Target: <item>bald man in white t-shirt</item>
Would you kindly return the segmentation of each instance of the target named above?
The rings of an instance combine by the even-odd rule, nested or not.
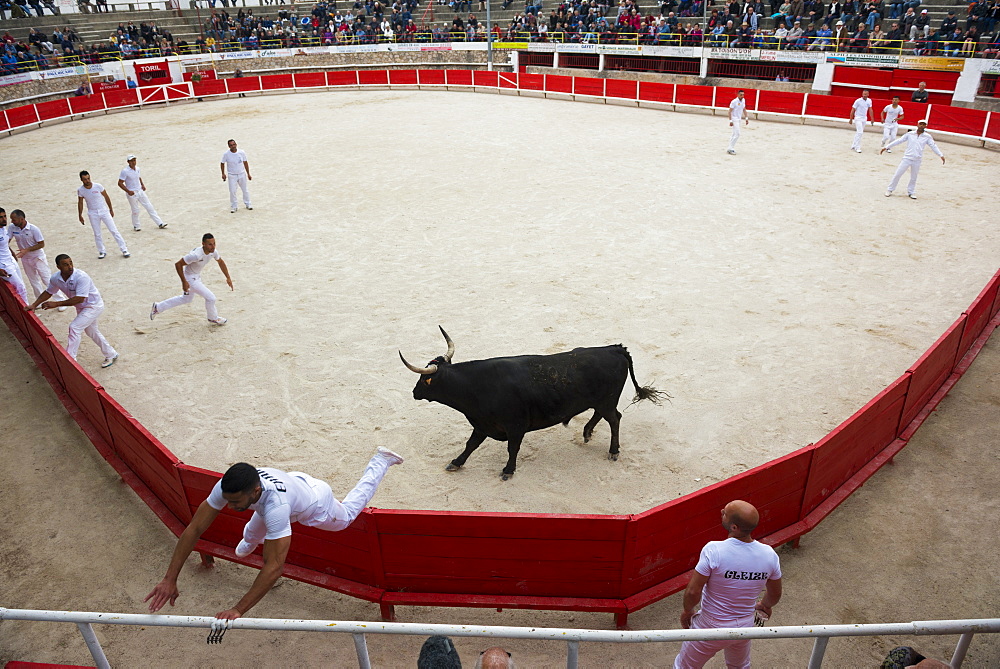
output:
[[[245,557],[254,552],[259,544],[263,543],[263,566],[247,594],[233,607],[216,614],[215,618],[230,620],[239,618],[264,597],[280,576],[291,544],[292,522],[333,532],[346,529],[369,503],[390,466],[403,463],[403,458],[389,449],[379,447],[368,463],[358,483],[341,502],[335,499],[328,484],[301,472],[290,472],[238,463],[230,467],[197,510],[190,523],[178,539],[165,577],[143,601],[150,601],[149,611],[156,612],[169,601],[172,606],[179,595],[177,578],[186,560],[200,537],[211,525],[222,510],[227,507],[238,512],[253,510],[253,515],[243,530],[243,538],[235,550],[236,557]]]
[[[728,533],[727,540],[709,542],[702,550],[693,575],[684,594],[681,624],[686,629],[733,628],[753,626],[757,612],[767,619],[782,595],[780,562],[773,548],[755,541],[751,535],[760,520],[757,510],[748,502],[735,500],[722,509],[722,526]],[[725,653],[726,666],[732,669],[748,669],[750,665],[750,640],[745,640],[685,641],[674,663],[675,669],[699,669],[721,650]],[[755,601],[762,590],[767,594],[760,603]],[[700,602],[701,609],[694,613]]]
[[[244,151],[239,149],[235,140],[231,139],[227,141],[229,149],[223,154],[220,164],[222,181],[229,183],[231,213],[236,213],[238,204],[236,194],[237,185],[242,191],[244,204],[248,210],[252,210],[248,188],[248,183],[252,178],[247,157]]]
[[[743,90],[739,90],[736,97],[731,102],[729,106],[729,124],[732,129],[731,137],[727,153],[733,156],[736,152],[735,147],[740,135],[740,122],[744,121],[747,126],[749,121],[746,111],[746,104]]]
[[[851,148],[854,152],[861,153],[861,143],[864,133],[865,128],[868,122],[874,122],[872,109],[873,103],[869,97],[869,91],[864,89],[860,98],[856,99],[852,106],[851,113],[847,123],[855,125],[856,133]]]

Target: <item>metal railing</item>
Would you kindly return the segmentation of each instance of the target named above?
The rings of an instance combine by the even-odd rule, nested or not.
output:
[[[10,620],[69,623],[77,624],[98,668],[111,668],[93,629],[92,624],[199,628],[211,630],[206,640],[210,643],[221,643],[226,631],[240,629],[337,633],[352,635],[360,669],[370,669],[366,635],[371,634],[389,634],[419,636],[444,635],[448,636],[559,641],[567,644],[567,668],[574,669],[578,666],[580,642],[597,643],[676,643],[686,641],[711,640],[814,638],[814,642],[808,665],[809,669],[820,668],[830,639],[836,637],[895,635],[901,636],[960,635],[950,662],[952,669],[961,668],[974,634],[1000,633],[1000,618],[956,620],[918,621],[903,623],[830,625],[634,631],[552,628],[313,620],[241,618],[231,621],[199,616],[178,616],[9,609],[0,607],[0,621]]]

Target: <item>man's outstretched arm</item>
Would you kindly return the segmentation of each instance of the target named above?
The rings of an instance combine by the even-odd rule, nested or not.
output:
[[[176,582],[184,563],[202,534],[207,530],[220,512],[204,501],[199,507],[191,521],[179,538],[165,576],[143,601],[150,601],[149,612],[157,612],[168,600],[172,607],[179,594]]]
[[[263,560],[264,564],[246,595],[232,608],[216,614],[215,618],[234,620],[244,615],[268,593],[282,573],[284,565],[291,542],[291,536],[271,540],[265,540],[263,546]]]

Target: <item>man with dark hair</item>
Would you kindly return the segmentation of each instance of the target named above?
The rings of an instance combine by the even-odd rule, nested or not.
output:
[[[734,628],[754,626],[756,615],[766,620],[781,597],[782,589],[779,558],[772,548],[753,539],[751,534],[759,522],[758,510],[747,502],[735,499],[722,509],[722,524],[728,535],[727,540],[710,542],[703,548],[691,579],[684,594],[681,624],[684,629]],[[674,669],[693,669],[703,667],[720,649],[724,651],[727,667],[750,668],[750,640],[745,640],[685,641],[674,663]],[[762,590],[767,590],[764,599],[757,604],[757,598]],[[695,614],[695,607],[701,603],[701,609]]]
[[[81,225],[85,225],[83,214],[84,203],[86,200],[88,216],[94,232],[96,246],[99,254],[97,259],[104,259],[107,255],[101,231],[101,223],[105,225],[111,233],[125,258],[130,257],[130,253],[113,220],[113,206],[105,188],[101,184],[93,182],[88,171],[84,170],[78,174],[83,185],[77,189],[78,201],[78,215]]]
[[[293,522],[329,531],[339,531],[348,527],[367,505],[390,467],[403,462],[402,456],[380,446],[369,462],[360,480],[341,502],[334,498],[329,484],[301,472],[290,472],[238,463],[230,467],[197,510],[189,525],[179,537],[164,578],[143,601],[150,601],[149,611],[155,612],[168,602],[173,606],[178,596],[177,578],[188,556],[201,536],[225,507],[238,512],[249,510],[254,512],[235,551],[236,557],[246,557],[255,551],[258,544],[263,543],[263,566],[248,592],[234,607],[216,614],[216,618],[233,620],[242,616],[264,597],[281,575],[286,557],[290,547]]]
[[[730,142],[727,151],[728,154],[732,155],[736,154],[735,147],[740,135],[740,122],[743,121],[748,125],[749,121],[746,111],[745,95],[744,90],[739,90],[736,96],[729,105],[729,124],[732,129]]]
[[[25,276],[32,287],[36,299],[47,287],[51,275],[44,250],[45,242],[42,234],[38,227],[28,222],[23,211],[15,208],[10,214],[11,225],[8,229],[12,238],[16,241],[19,250],[14,254],[15,258],[20,259]],[[68,307],[62,306],[56,309],[60,312],[65,311]],[[0,221],[5,215],[0,207]],[[55,296],[60,299],[66,298],[60,293]]]
[[[211,324],[220,326],[226,323],[228,319],[219,317],[216,305],[216,297],[204,284],[201,279],[201,272],[205,265],[213,259],[217,261],[230,289],[235,290],[226,264],[217,251],[215,238],[210,232],[202,236],[202,245],[194,249],[175,263],[175,269],[181,280],[182,294],[160,302],[154,302],[150,312],[150,320],[160,313],[173,307],[191,302],[195,294],[205,298],[207,318]]]
[[[237,185],[241,189],[245,206],[248,210],[252,210],[248,187],[248,183],[252,178],[246,154],[243,150],[238,149],[238,145],[233,138],[227,141],[228,151],[223,154],[220,164],[222,181],[229,181],[230,203],[231,214],[237,212],[237,198],[236,193]]]
[[[69,326],[66,352],[76,360],[81,339],[81,333],[86,333],[100,348],[105,358],[100,367],[104,368],[109,367],[118,359],[118,353],[107,341],[99,330],[97,321],[104,310],[103,299],[90,277],[81,270],[75,269],[71,258],[66,254],[59,254],[55,260],[56,266],[59,271],[51,276],[47,287],[32,304],[25,307],[25,311],[32,311],[40,305],[44,310],[73,305],[78,313]],[[69,298],[62,301],[49,301],[50,297],[61,292]]]
[[[9,246],[10,238],[10,230],[7,223],[7,215],[4,209],[0,207],[0,279],[10,284],[23,302],[27,303],[27,292]]]

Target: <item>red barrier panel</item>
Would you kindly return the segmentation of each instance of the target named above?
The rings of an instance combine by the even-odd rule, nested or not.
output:
[[[473,80],[473,84],[480,87],[497,88],[499,84],[498,81],[498,73],[494,71],[472,70]]]
[[[519,73],[514,73],[500,72],[498,75],[498,84],[501,89],[518,89],[518,83]]]
[[[1000,289],[998,289],[998,293],[996,299],[993,304],[991,312],[993,316],[997,315],[1000,311]],[[1000,271],[998,274],[994,276],[994,281],[1000,276]]]
[[[48,332],[43,323],[35,316],[29,316],[22,331],[30,341],[35,350],[43,360],[58,383],[62,385],[61,373],[56,362],[56,357],[64,354],[62,348],[52,334]]]
[[[628,557],[624,573],[626,594],[631,595],[679,575],[692,568],[697,561],[700,550],[707,541],[725,539],[725,533],[720,524],[720,510],[733,499],[744,499],[755,505],[760,513],[760,525],[756,531],[761,537],[799,521],[803,495],[813,454],[811,449],[804,448],[733,477],[634,516],[630,528],[631,541],[626,543],[625,550]]]
[[[109,91],[102,94],[107,108],[117,108],[138,105],[139,101],[138,89],[129,89],[122,91]]]
[[[56,118],[65,117],[71,114],[69,103],[67,99],[59,99],[41,103],[35,104],[39,120],[48,120]]]
[[[293,74],[276,74],[272,75],[260,76],[261,86],[261,90],[273,90],[292,89],[294,86]]]
[[[573,77],[560,75],[553,75],[545,74],[545,90],[548,92],[571,94],[573,89]]]
[[[308,87],[325,87],[327,84],[325,72],[313,72],[311,73],[295,73],[293,76],[293,82],[295,87],[303,88]]]
[[[422,592],[534,596],[580,596],[595,597],[616,597],[620,587],[623,543],[628,516],[540,516],[529,514],[500,514],[460,512],[379,510],[376,514],[385,572],[385,587],[389,589]]]
[[[5,111],[0,111],[0,131],[5,131],[9,129],[9,124],[6,115]]]
[[[358,72],[352,70],[350,71],[332,71],[326,73],[327,79],[327,84],[330,86],[355,86],[358,82]]]
[[[638,82],[633,80],[607,79],[605,82],[605,95],[609,97],[634,100],[638,100]]]
[[[988,112],[982,110],[938,105],[933,105],[930,112],[929,129],[958,133],[975,137],[982,137],[985,126]],[[914,120],[919,120],[919,116]]]
[[[191,512],[187,505],[177,467],[179,460],[154,437],[102,388],[96,395],[102,405],[111,437],[109,443],[117,455],[125,464],[155,495],[171,513],[184,522],[190,519]]]
[[[446,81],[449,86],[472,86],[473,82],[472,76],[472,72],[468,70],[446,70]]]
[[[965,318],[964,314],[924,353],[908,371],[912,375],[900,426],[900,431],[904,430],[923,408],[951,373],[957,362],[958,347],[961,341]]]
[[[756,111],[797,115],[801,115],[803,108],[804,94],[800,93],[781,91],[771,91],[761,91],[757,102]]]
[[[55,363],[59,370],[63,388],[76,405],[84,414],[103,439],[110,444],[111,436],[109,425],[106,419],[104,408],[101,403],[98,392],[102,388],[83,368],[62,349],[55,354]]]
[[[693,85],[677,85],[675,92],[675,103],[679,104],[711,107],[712,103],[713,91],[712,87],[699,86]]]
[[[834,70],[833,82],[839,84],[854,84],[860,86],[869,86],[881,88],[889,88],[893,82],[893,71],[862,67],[837,65]],[[857,89],[859,97],[861,89]]]
[[[182,84],[176,84],[172,85],[168,85],[165,89],[168,100],[188,99],[192,97],[191,91],[188,85]]]
[[[854,99],[842,96],[814,94],[808,94],[806,104],[806,114],[812,116],[841,119],[847,120],[850,115]]]
[[[200,82],[192,84],[195,97],[204,97],[216,95],[222,95],[227,93],[226,80],[220,79],[204,79]]]
[[[587,77],[573,77],[573,91],[575,95],[580,95],[598,97],[603,97],[604,93],[604,79]]]
[[[991,320],[993,303],[997,300],[1000,289],[1000,273],[997,273],[973,301],[969,308],[963,313],[966,317],[966,322],[958,349],[957,362],[967,353],[975,340],[981,333],[986,324]]]
[[[865,466],[873,457],[894,441],[902,429],[900,419],[910,386],[912,376],[904,374],[877,395],[861,409],[813,446],[813,456],[802,504],[802,517],[812,511],[846,481]]]
[[[736,98],[739,90],[744,90],[744,98],[748,112],[753,110],[757,101],[759,91],[756,89],[752,89],[729,87],[716,87],[715,102],[715,108],[727,109],[732,100]]]
[[[391,85],[414,85],[418,84],[418,79],[416,70],[388,70],[388,80]]]
[[[1000,113],[996,112],[991,112],[989,118],[989,122],[987,128],[986,136],[991,139],[1000,141]]]
[[[38,122],[38,117],[35,105],[26,105],[5,110],[10,129],[14,128],[31,125]]]
[[[388,85],[389,81],[388,75],[386,70],[359,70],[357,73],[359,85]]]
[[[241,78],[231,78],[220,80],[226,83],[226,90],[230,93],[249,92],[261,90],[261,77],[243,77]]]
[[[418,83],[421,85],[445,85],[446,81],[445,70],[418,70]]]
[[[165,102],[167,98],[166,93],[166,89],[163,87],[144,87],[139,89],[139,96],[140,102],[144,104]]]
[[[533,90],[540,91],[544,90],[544,85],[545,75],[537,74],[520,73],[518,77],[518,87],[525,90]]]

